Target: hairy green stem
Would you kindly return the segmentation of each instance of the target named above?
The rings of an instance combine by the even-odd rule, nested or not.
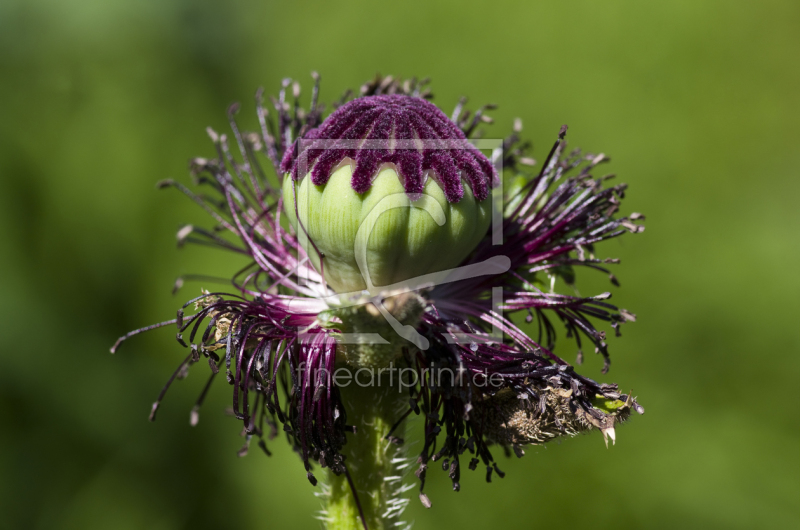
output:
[[[340,387],[340,392],[347,414],[348,424],[356,426],[356,433],[348,433],[348,439],[343,451],[348,472],[358,498],[354,497],[346,475],[336,475],[329,472],[329,493],[326,518],[328,530],[363,530],[364,526],[359,516],[359,503],[368,530],[385,530],[396,528],[404,502],[399,496],[402,483],[400,465],[403,453],[401,447],[385,439],[391,428],[407,408],[407,394],[397,386],[397,377],[391,384],[388,375],[374,381],[374,385],[361,386],[353,382],[348,387]],[[404,422],[391,435],[403,437]]]

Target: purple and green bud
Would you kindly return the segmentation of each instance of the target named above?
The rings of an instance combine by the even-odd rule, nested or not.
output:
[[[467,140],[463,132],[433,104],[421,98],[407,95],[361,97],[343,105],[320,125],[295,142],[283,158],[281,168],[286,174],[283,184],[284,205],[294,228],[316,269],[323,273],[329,286],[339,293],[359,291],[372,288],[391,289],[404,281],[457,266],[481,241],[491,222],[490,188],[497,183],[497,173],[490,161]]]
[[[450,119],[429,101],[425,82],[379,77],[361,87],[361,96],[349,102],[347,94],[326,120],[318,102],[319,79],[317,75],[308,110],[300,107],[300,86],[286,79],[269,112],[257,93],[260,133],[241,133],[234,118],[239,106],[229,109],[232,138],[210,131],[218,157],[191,161],[192,178],[208,192],[200,195],[177,182],[167,181],[205,209],[215,221],[211,227],[186,226],[178,232],[179,244],[191,242],[220,248],[251,259],[250,264],[233,275],[226,290],[203,295],[184,304],[174,319],[129,333],[118,341],[151,329],[175,324],[186,354],[152,407],[151,420],[171,383],[186,376],[195,364],[208,364],[212,373],[189,418],[193,426],[214,378],[230,383],[234,415],[244,423],[242,457],[253,441],[269,455],[268,442],[282,429],[301,459],[308,479],[316,487],[318,467],[329,469],[326,525],[339,530],[395,528],[407,501],[400,467],[409,465],[401,450],[405,418],[414,413],[422,419],[423,433],[416,460],[420,502],[432,506],[424,490],[428,466],[439,461],[458,492],[463,470],[484,467],[487,481],[504,475],[494,458],[498,447],[521,456],[525,446],[596,429],[614,441],[616,426],[643,409],[633,396],[582,375],[556,353],[556,321],[575,342],[578,365],[587,345],[603,357],[603,374],[610,368],[606,332],[595,326],[603,321],[619,335],[622,323],[636,321],[633,314],[610,303],[611,293],[585,297],[574,294],[579,271],[598,270],[619,286],[606,266],[619,261],[595,255],[601,242],[643,229],[640,214],[618,215],[626,185],[606,186],[609,176],[594,176],[606,156],[566,150],[566,126],[536,172],[528,144],[520,141],[521,122],[504,141],[500,166],[506,184],[500,242],[487,233],[491,217],[490,194],[500,175],[484,155],[469,144],[490,105],[470,113],[461,101]],[[414,278],[456,267],[470,268],[502,258],[505,269],[408,293],[401,288]],[[388,366],[403,369],[402,385],[388,373],[389,385],[347,387],[331,375],[341,368],[380,374]],[[398,329],[412,330],[418,341],[398,337]],[[381,343],[360,339],[372,333],[390,339]],[[262,168],[262,155],[270,160],[274,173]],[[241,156],[233,156],[229,144],[235,142]],[[215,281],[207,276],[196,276],[184,280]],[[557,292],[565,284],[572,295]]]

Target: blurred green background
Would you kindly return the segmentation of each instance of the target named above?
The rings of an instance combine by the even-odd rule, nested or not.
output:
[[[214,156],[204,128],[226,129],[226,105],[243,100],[242,124],[255,127],[253,94],[259,85],[274,93],[285,75],[309,85],[311,69],[321,73],[323,102],[376,74],[431,76],[437,103],[449,113],[460,95],[500,105],[487,136],[504,136],[518,115],[541,160],[562,123],[570,124],[570,144],[612,156],[611,170],[631,186],[623,208],[647,214],[647,232],[606,243],[598,253],[622,258],[614,301],[640,316],[611,345],[613,370],[602,377],[599,358],[590,357],[582,372],[633,389],[648,412],[619,429],[617,446],[606,450],[599,433],[528,451],[524,459],[500,463],[508,477],[486,485],[482,473],[466,474],[460,494],[452,493],[445,473],[430,472],[431,511],[413,500],[407,514],[418,528],[798,528],[800,524],[800,455],[798,281],[800,210],[800,3],[794,0],[494,2],[306,2],[212,1],[4,0],[0,5],[0,296],[0,528],[18,529],[319,528],[310,515],[320,507],[295,455],[278,439],[271,459],[256,451],[238,459],[240,425],[222,413],[231,397],[222,383],[214,389],[195,428],[188,426],[189,411],[206,378],[199,371],[172,388],[155,424],[146,422],[151,402],[184,354],[168,329],[141,336],[112,357],[107,349],[124,331],[174,316],[174,309],[201,286],[192,283],[174,298],[169,292],[176,275],[189,272],[230,274],[236,266],[224,253],[199,248],[175,249],[174,231],[185,222],[207,223],[206,216],[175,191],[156,192],[155,181],[169,177],[188,181],[186,161],[192,156]],[[603,276],[578,278],[584,295],[611,289]],[[563,343],[556,352],[573,360],[574,345]]]

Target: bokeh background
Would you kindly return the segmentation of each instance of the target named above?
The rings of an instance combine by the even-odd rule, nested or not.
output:
[[[174,231],[185,222],[206,222],[205,215],[175,191],[155,191],[156,180],[187,179],[187,159],[214,155],[204,127],[226,128],[225,107],[243,100],[242,124],[255,127],[253,95],[259,85],[274,93],[285,75],[309,85],[312,69],[322,74],[322,100],[329,101],[377,73],[433,78],[434,100],[448,112],[460,96],[500,105],[487,136],[504,136],[519,115],[541,159],[562,123],[570,124],[570,144],[612,156],[610,169],[631,185],[624,209],[647,214],[647,232],[605,244],[599,254],[623,258],[616,271],[623,288],[611,288],[603,276],[578,278],[584,295],[614,289],[614,300],[640,317],[611,343],[613,370],[602,377],[599,358],[588,358],[583,373],[633,389],[648,412],[619,429],[617,446],[606,450],[599,433],[528,451],[526,458],[501,463],[508,477],[486,485],[481,472],[466,475],[461,493],[452,493],[445,473],[430,473],[431,511],[413,500],[407,514],[419,528],[796,528],[800,527],[800,414],[796,400],[800,373],[799,276],[800,126],[800,2],[727,0],[516,2],[292,2],[181,0],[4,0],[0,5],[0,330],[0,527],[12,529],[120,529],[319,528],[311,516],[320,506],[296,456],[278,439],[271,459],[256,451],[238,459],[240,424],[223,414],[231,396],[222,383],[210,394],[197,427],[189,427],[189,411],[206,378],[199,372],[173,386],[155,424],[147,423],[150,404],[183,354],[168,329],[141,336],[111,356],[108,347],[127,330],[167,318],[201,286],[192,283],[174,298],[169,289],[181,273],[230,274],[238,264],[222,253],[198,248],[176,250]],[[575,346],[563,343],[556,352],[572,360]]]

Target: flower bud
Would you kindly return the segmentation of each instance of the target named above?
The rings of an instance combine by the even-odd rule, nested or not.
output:
[[[457,266],[475,247],[486,233],[491,220],[490,187],[497,181],[496,171],[484,155],[468,143],[462,131],[431,103],[413,96],[390,95],[363,97],[343,105],[317,128],[310,131],[287,152],[280,167],[285,173],[283,195],[287,213],[314,265],[324,276],[329,286],[339,293],[395,287],[401,282]]]

